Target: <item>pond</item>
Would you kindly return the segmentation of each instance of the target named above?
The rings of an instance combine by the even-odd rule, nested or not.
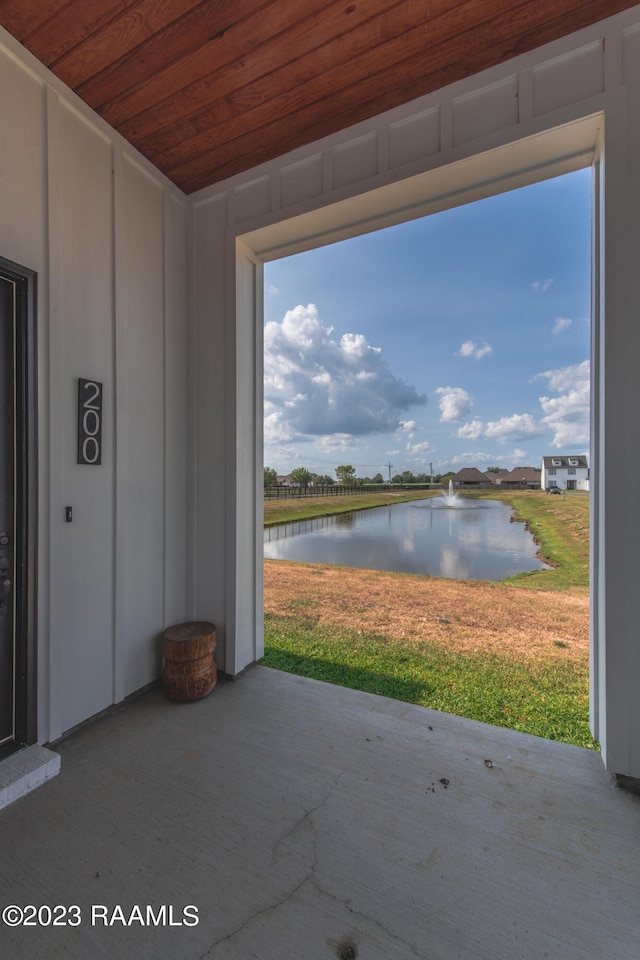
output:
[[[447,505],[447,497],[396,504],[266,528],[264,532],[264,558],[321,563],[389,571],[404,572],[460,579],[500,580],[518,573],[549,568],[537,557],[537,546],[524,524],[512,521],[511,507],[499,501],[466,499],[456,496],[454,505]]]

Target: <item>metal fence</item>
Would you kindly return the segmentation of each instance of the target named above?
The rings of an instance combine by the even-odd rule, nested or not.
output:
[[[336,496],[349,496],[370,493],[377,493],[393,491],[404,489],[429,489],[430,484],[417,484],[405,485],[397,484],[379,484],[345,485],[341,484],[310,486],[305,488],[301,487],[269,486],[264,488],[264,500],[272,500],[301,499],[306,498]]]

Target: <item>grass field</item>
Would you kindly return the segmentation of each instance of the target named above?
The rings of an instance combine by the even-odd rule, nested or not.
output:
[[[265,656],[263,662],[272,667],[416,703],[474,719],[588,747],[595,746],[588,729],[588,496],[549,497],[536,492],[509,495],[519,518],[526,521],[539,542],[542,555],[554,564],[554,569],[523,575],[502,582],[464,581],[270,560],[265,563]]]
[[[264,527],[280,523],[291,522],[321,516],[326,516],[395,503],[427,498],[436,495],[433,491],[416,491],[412,493],[401,489],[397,491],[389,492],[355,494],[351,496],[334,496],[279,500],[267,500],[264,504]]]

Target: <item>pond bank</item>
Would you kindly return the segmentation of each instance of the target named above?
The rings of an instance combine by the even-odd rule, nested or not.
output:
[[[321,497],[310,499],[275,501],[267,500],[264,504],[264,527],[318,517],[331,516],[390,504],[431,498],[440,494],[440,490],[423,490],[411,492],[399,489],[399,491],[361,494],[341,497]]]

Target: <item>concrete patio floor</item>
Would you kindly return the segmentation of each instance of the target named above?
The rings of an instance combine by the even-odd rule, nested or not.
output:
[[[170,704],[156,688],[90,723],[53,748],[62,756],[61,774],[0,813],[0,905],[79,907],[53,916],[67,925],[9,927],[0,922],[0,955],[11,959],[160,960],[251,960],[384,960],[543,960],[636,960],[640,954],[640,797],[612,786],[597,754],[256,666],[235,682],[221,682],[209,697],[194,704]]]

